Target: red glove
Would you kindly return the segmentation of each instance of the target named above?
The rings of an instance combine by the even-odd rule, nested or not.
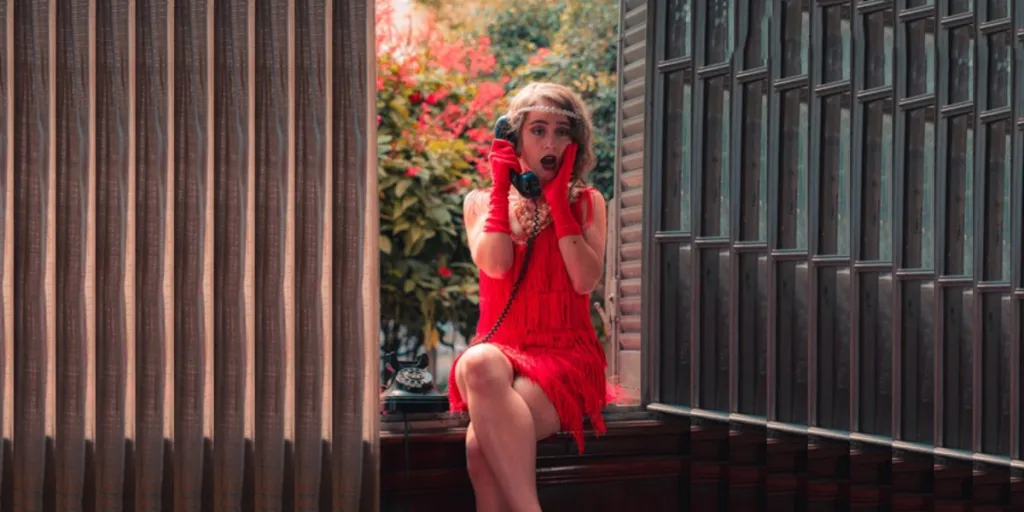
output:
[[[484,232],[495,232],[511,234],[511,227],[509,217],[509,201],[508,197],[511,184],[509,173],[510,169],[521,174],[521,169],[518,157],[514,148],[510,142],[502,139],[495,139],[492,144],[489,159],[491,166],[491,175],[493,184],[490,197],[488,214],[484,227]]]
[[[576,143],[572,143],[565,149],[560,167],[554,179],[545,185],[543,192],[550,209],[554,228],[558,239],[569,236],[582,234],[581,226],[573,214],[568,200],[569,186],[572,176],[578,147]]]

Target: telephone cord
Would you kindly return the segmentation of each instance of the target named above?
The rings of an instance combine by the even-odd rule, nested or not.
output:
[[[490,330],[478,343],[487,342],[495,333],[501,325],[509,310],[516,296],[518,289],[525,277],[529,259],[531,255],[534,244],[534,239],[538,236],[539,218],[539,208],[537,203],[537,199],[532,199],[534,208],[534,221],[531,235],[527,240],[527,246],[524,255],[522,264],[516,280],[513,284],[508,300],[495,323]]]

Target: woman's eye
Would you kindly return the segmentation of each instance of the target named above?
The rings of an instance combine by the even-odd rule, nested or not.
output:
[[[555,133],[560,137],[565,137],[569,136],[569,134],[568,130],[560,130]]]
[[[544,132],[544,130],[539,128],[535,128],[532,132],[534,135],[539,136],[543,136]]]

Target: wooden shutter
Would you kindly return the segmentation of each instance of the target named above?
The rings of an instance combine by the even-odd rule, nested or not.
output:
[[[609,241],[613,248],[611,262],[614,279],[612,286],[607,287],[606,305],[611,315],[611,341],[614,348],[610,365],[632,397],[637,400],[640,395],[641,360],[640,356],[641,322],[641,259],[643,194],[642,188],[644,134],[646,33],[647,6],[645,0],[622,0],[620,11],[618,58],[619,81],[615,176],[615,196],[609,209],[611,234]]]

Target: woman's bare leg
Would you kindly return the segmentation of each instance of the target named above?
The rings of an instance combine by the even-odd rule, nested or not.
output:
[[[486,457],[474,431],[474,425],[470,423],[466,434],[467,468],[474,492],[477,512],[504,512],[509,510],[507,503]]]
[[[540,512],[536,486],[536,434],[534,422],[529,406],[513,388],[513,369],[510,362],[496,347],[486,344],[479,344],[468,349],[460,358],[456,371],[459,388],[466,397],[475,436],[509,506],[513,512]]]
[[[476,437],[473,424],[471,422],[467,430],[467,467],[475,494],[476,508],[477,512],[506,512],[510,509],[480,444]],[[558,432],[560,426],[560,421],[556,410],[542,390],[534,383],[522,378],[516,378],[512,387],[525,401],[534,419],[535,436],[538,441]]]
[[[557,433],[561,427],[561,422],[556,409],[541,388],[535,383],[524,378],[516,378],[513,384],[513,388],[523,399],[526,403],[534,420],[535,438],[539,441]]]

